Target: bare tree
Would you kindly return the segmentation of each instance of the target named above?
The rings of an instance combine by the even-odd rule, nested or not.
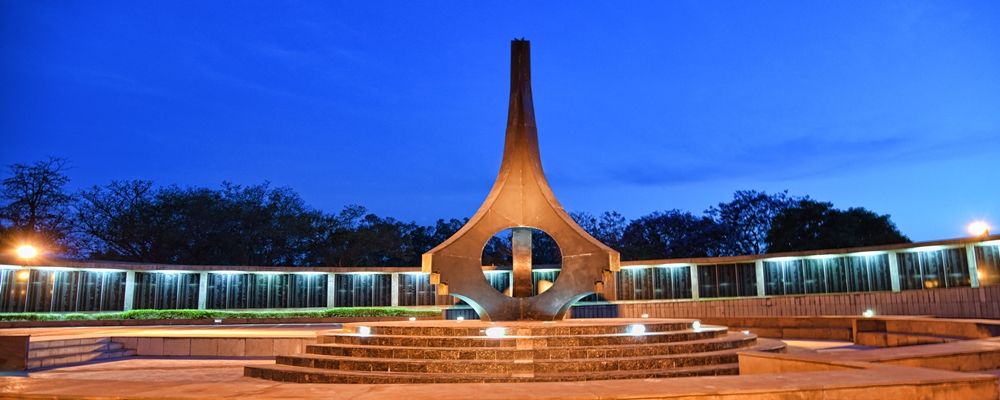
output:
[[[66,185],[70,180],[65,172],[69,167],[69,160],[50,156],[48,160],[35,162],[34,164],[17,164],[7,165],[11,175],[2,181],[0,188],[0,200],[3,204],[0,208],[0,234],[6,245],[31,244],[41,248],[45,251],[62,255],[74,255],[77,250],[71,237],[70,208],[74,200],[72,196],[66,193]]]
[[[762,254],[767,252],[767,244],[766,239],[768,232],[771,228],[772,219],[783,210],[796,204],[801,198],[789,196],[786,191],[768,195],[765,191],[745,190],[739,190],[734,193],[734,200],[728,203],[719,203],[717,207],[712,207],[705,212],[711,216],[719,223],[728,227],[729,231],[728,239],[725,244],[728,248],[724,250],[722,255]]]

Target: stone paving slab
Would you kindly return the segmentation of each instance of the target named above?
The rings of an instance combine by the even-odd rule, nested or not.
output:
[[[28,377],[0,376],[0,399],[15,398],[39,399],[182,398],[346,398],[369,399],[431,397],[438,399],[472,398],[485,400],[510,398],[599,399],[677,398],[696,399],[749,399],[814,398],[818,399],[857,398],[862,399],[931,398],[998,399],[997,370],[986,374],[973,374],[881,364],[878,368],[835,371],[784,373],[740,376],[545,383],[415,385],[411,384],[385,385],[290,384],[243,377],[244,365],[272,365],[274,360],[173,358],[136,357],[128,359],[28,373]],[[920,346],[895,349],[881,349],[869,357],[866,351],[840,351],[824,354],[795,354],[795,356],[880,359],[939,354],[958,351],[974,352],[994,345],[996,340],[985,340],[986,344],[962,342],[934,346],[964,346],[948,349]],[[206,337],[273,337],[273,332],[281,332],[281,336],[296,334],[305,337],[315,337],[317,329],[338,329],[339,326],[275,326],[262,329],[259,325],[246,329],[236,326],[194,328]],[[83,329],[41,328],[30,329],[33,335],[46,338],[112,336],[148,336],[154,332],[164,337],[190,337],[192,332],[178,332],[177,327],[150,328],[141,326],[141,330],[87,331]],[[804,351],[830,349],[854,350],[849,343],[796,341],[791,347]]]
[[[801,355],[800,359],[822,362],[859,362],[874,363],[952,371],[986,371],[1000,369],[1000,338],[992,338],[957,342],[893,348],[883,348],[847,354],[823,353]]]
[[[307,338],[316,336],[317,332],[342,328],[342,324],[276,324],[272,325],[205,325],[171,326],[111,327],[38,328],[0,329],[0,335],[32,335],[32,341],[63,340],[78,338],[101,337],[298,337]]]
[[[80,398],[85,399],[124,398],[167,398],[190,399],[239,398],[333,398],[372,399],[430,397],[438,399],[615,399],[666,398],[704,399],[848,398],[867,399],[950,398],[973,399],[996,399],[998,395],[996,376],[894,366],[883,366],[875,369],[739,376],[547,383],[414,385],[410,384],[384,385],[289,384],[242,377],[242,365],[266,365],[274,362],[263,360],[135,359],[65,368],[31,374],[27,377],[0,377],[0,398]]]

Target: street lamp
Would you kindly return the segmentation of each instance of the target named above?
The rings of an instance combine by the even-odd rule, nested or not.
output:
[[[975,236],[989,236],[989,226],[985,222],[981,221],[975,221],[970,224],[967,229],[969,233]]]
[[[19,257],[26,260],[32,259],[38,255],[38,251],[34,246],[28,245],[23,245],[15,249]]]

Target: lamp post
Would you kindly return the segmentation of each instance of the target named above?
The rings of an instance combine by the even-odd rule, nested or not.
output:
[[[989,226],[985,222],[981,221],[976,221],[969,224],[968,228],[968,232],[974,236],[989,236]]]
[[[38,254],[38,250],[34,246],[28,245],[23,245],[15,249],[19,257],[24,260],[29,260],[35,258]]]
[[[25,268],[16,273],[16,281],[23,281],[22,295],[24,296],[24,309],[20,310],[21,312],[27,311],[27,305],[30,298],[31,284],[30,285],[31,270],[27,268],[33,258],[37,257],[39,251],[33,246],[25,244],[20,246],[15,249],[16,254],[21,259],[20,265]]]

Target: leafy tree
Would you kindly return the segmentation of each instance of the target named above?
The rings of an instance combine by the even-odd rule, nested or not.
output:
[[[499,235],[495,235],[488,240],[484,247],[482,255],[482,265],[511,266],[513,262],[511,243],[512,235],[510,231],[502,231]]]
[[[366,223],[358,232],[366,234],[371,238],[375,251],[369,255],[361,265],[383,266],[404,265],[408,261],[420,256],[417,248],[413,247],[411,240],[413,231],[418,227],[415,223],[406,223],[390,217],[380,218],[372,214],[366,217]]]
[[[783,210],[796,204],[800,199],[789,196],[786,191],[769,195],[765,191],[745,190],[739,190],[734,193],[734,199],[728,203],[719,203],[717,207],[710,207],[705,213],[713,217],[715,221],[728,227],[729,232],[725,248],[722,255],[733,255],[762,254],[767,252],[767,234],[771,227],[772,219]]]
[[[72,229],[70,217],[73,197],[66,193],[66,185],[70,180],[66,173],[69,161],[63,158],[49,157],[48,160],[35,162],[34,164],[13,164],[7,166],[10,171],[10,176],[2,181],[0,189],[0,239],[7,247],[27,243],[56,254],[75,255],[78,248],[71,235]]]
[[[238,265],[297,265],[305,261],[303,255],[313,233],[313,221],[320,218],[319,214],[309,209],[298,195],[289,188],[270,188],[268,183],[245,187],[224,182],[221,193],[221,215],[226,216],[220,227],[222,231],[218,238],[223,255],[232,263]]]
[[[509,230],[504,230],[490,238],[484,246],[482,254],[482,265],[509,266],[513,264],[512,243],[512,232]],[[538,229],[532,229],[532,265],[557,265],[562,263],[562,256],[558,245],[553,238],[543,231]]]
[[[608,212],[606,211],[599,216],[595,216],[585,212],[575,212],[570,214],[573,219],[588,233],[596,239],[618,251],[622,251],[622,241],[623,235],[628,224],[625,218],[619,213],[614,211]]]
[[[532,229],[532,265],[550,265],[562,263],[562,258],[561,251],[556,242],[552,237],[543,231],[538,229]]]
[[[110,260],[175,264],[254,265],[302,265],[309,238],[313,237],[313,220],[320,218],[318,213],[306,207],[297,194],[286,188],[271,189],[267,183],[246,187],[224,183],[222,190],[199,188],[154,188],[150,181],[116,181],[104,187],[95,187],[81,192],[75,221],[86,240],[91,257]]]
[[[707,217],[697,217],[688,212],[677,210],[671,210],[664,212],[656,212],[631,221],[623,233],[621,256],[626,260],[642,260],[672,258],[706,257],[718,255],[726,237],[726,228]]]
[[[416,254],[404,264],[409,265],[420,265],[421,261],[421,255],[437,246],[445,241],[457,232],[464,224],[468,222],[468,217],[461,220],[452,218],[451,220],[438,219],[434,226],[416,226],[410,233],[410,243]]]
[[[769,253],[782,252],[859,247],[911,242],[908,238],[900,233],[888,215],[879,215],[862,208],[851,208],[845,211],[834,209],[832,203],[806,199],[800,201],[795,206],[785,209],[774,218],[771,228],[766,238]]]
[[[321,265],[345,267],[368,266],[382,266],[397,263],[401,260],[411,260],[415,252],[411,240],[416,225],[403,223],[390,218],[383,219],[373,214],[368,214],[364,207],[356,205],[348,205],[337,215],[325,215],[316,222],[316,238],[310,247],[310,265]]]
[[[175,251],[176,243],[168,223],[170,219],[161,212],[156,203],[156,190],[152,188],[152,181],[115,181],[104,187],[95,187],[79,192],[80,201],[75,220],[77,227],[85,236],[90,256],[97,259],[121,261],[163,263],[177,262]]]
[[[228,242],[228,236],[222,227],[229,222],[230,215],[226,214],[221,192],[205,188],[193,188],[181,189],[175,185],[158,190],[155,194],[154,202],[158,213],[162,213],[164,221],[169,225],[169,243],[173,248],[171,257],[176,263],[198,265],[225,265],[237,264],[223,255],[221,245]]]

